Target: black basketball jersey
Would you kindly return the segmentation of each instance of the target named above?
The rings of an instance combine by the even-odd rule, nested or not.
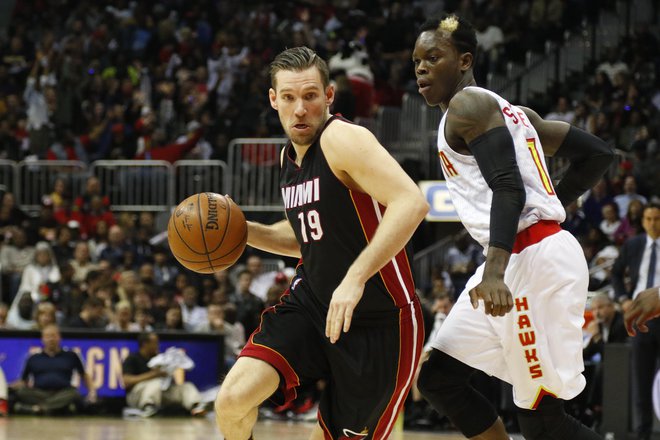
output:
[[[292,226],[301,247],[302,264],[298,271],[310,286],[316,303],[326,309],[336,288],[340,283],[351,265],[372,238],[382,218],[385,208],[369,195],[348,189],[332,172],[321,149],[320,140],[322,131],[336,119],[343,119],[333,115],[328,121],[306,153],[299,168],[295,163],[296,153],[290,141],[285,148],[280,180],[280,185],[288,220]],[[411,302],[415,295],[412,275],[407,252],[403,249],[375,275],[367,281],[364,293],[354,312],[354,320],[369,320],[380,316],[393,315],[398,309]]]

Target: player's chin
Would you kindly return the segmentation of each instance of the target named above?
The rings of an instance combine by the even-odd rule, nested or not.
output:
[[[314,138],[314,135],[297,135],[293,133],[290,133],[290,138],[293,143],[297,145],[304,146],[311,145],[312,142]]]

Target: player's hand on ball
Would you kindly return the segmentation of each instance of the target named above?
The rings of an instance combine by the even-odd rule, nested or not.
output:
[[[326,327],[325,334],[333,344],[338,340],[342,332],[348,332],[350,327],[354,310],[363,295],[365,284],[357,282],[345,277],[333,293],[326,320]]]
[[[513,300],[512,295],[509,289],[501,278],[484,278],[478,285],[469,291],[470,300],[474,309],[478,308],[479,300],[484,300],[485,313],[494,316],[503,316],[513,308]]]

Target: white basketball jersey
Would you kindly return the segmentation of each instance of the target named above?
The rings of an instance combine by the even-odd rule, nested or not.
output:
[[[526,201],[518,223],[518,233],[541,220],[554,220],[560,223],[565,220],[565,211],[557,197],[546,167],[543,150],[537,132],[521,109],[512,105],[495,93],[479,87],[469,87],[483,93],[487,93],[497,100],[507,127],[513,139],[516,158],[526,193]],[[453,204],[463,224],[474,239],[487,249],[489,241],[491,204],[493,193],[482,175],[474,156],[456,153],[448,144],[444,135],[447,111],[440,121],[438,133],[438,148],[440,161]]]

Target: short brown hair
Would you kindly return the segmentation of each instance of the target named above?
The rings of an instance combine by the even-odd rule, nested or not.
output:
[[[329,69],[327,63],[311,49],[305,46],[290,48],[285,50],[276,56],[270,65],[271,86],[276,89],[276,74],[280,71],[302,71],[315,66],[319,71],[324,89],[330,84],[329,73]]]

